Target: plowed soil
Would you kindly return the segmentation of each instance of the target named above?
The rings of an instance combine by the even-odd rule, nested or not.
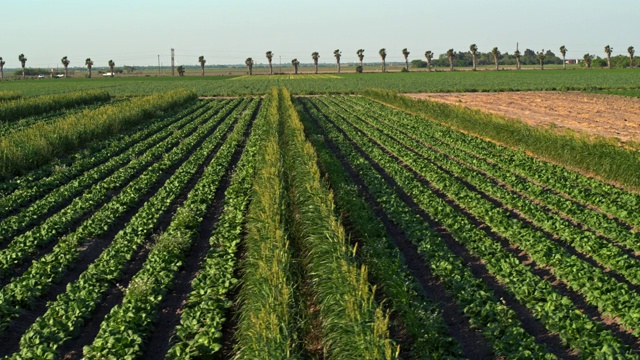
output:
[[[577,92],[498,92],[494,93],[449,93],[405,94],[414,98],[427,99],[447,103],[460,105],[470,108],[477,109],[521,120],[531,125],[553,125],[592,135],[598,135],[617,138],[625,142],[631,141],[640,142],[640,99],[613,95],[592,94]]]

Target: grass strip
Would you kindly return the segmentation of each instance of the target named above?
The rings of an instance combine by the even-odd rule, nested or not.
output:
[[[334,213],[333,193],[322,183],[317,163],[318,159],[312,144],[306,141],[303,127],[288,91],[282,87],[280,91],[280,104],[279,114],[283,121],[283,136],[281,140],[285,167],[285,175],[293,221],[290,228],[293,240],[302,251],[300,255],[303,266],[318,306],[322,327],[324,354],[331,359],[391,359],[396,357],[399,350],[390,338],[388,327],[389,317],[375,301],[375,288],[368,283],[368,271],[366,266],[359,266],[354,258],[354,251],[346,240],[345,231]]]
[[[246,227],[246,252],[241,267],[241,286],[238,297],[240,305],[237,320],[237,330],[235,334],[234,359],[283,359],[298,358],[297,337],[292,309],[294,308],[294,286],[291,273],[292,257],[285,229],[285,199],[286,195],[283,180],[283,161],[279,144],[279,130],[278,97],[277,90],[273,89],[266,99],[267,123],[267,140],[258,158],[256,176],[253,181],[252,199],[249,206],[248,221]]]
[[[59,110],[72,108],[83,105],[87,105],[111,100],[108,92],[103,90],[91,90],[89,91],[51,95],[46,95],[34,97],[18,98],[12,101],[8,101],[0,104],[0,121],[9,122],[31,116]]]
[[[86,147],[95,141],[110,135],[118,133],[145,122],[162,114],[196,99],[195,93],[182,90],[176,90],[165,93],[152,95],[127,102],[103,107],[78,113],[51,123],[37,124],[22,131],[15,132],[5,137],[0,140],[0,177],[5,179],[47,163],[56,158]]]

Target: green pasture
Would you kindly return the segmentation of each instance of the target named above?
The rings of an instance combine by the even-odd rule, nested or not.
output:
[[[308,73],[313,69],[304,69],[304,73],[297,75],[287,73],[282,75],[225,76],[221,75],[172,77],[168,76],[123,76],[111,78],[96,77],[92,78],[44,79],[9,80],[0,82],[0,91],[15,91],[27,96],[72,92],[93,89],[104,89],[114,96],[130,96],[151,94],[181,88],[194,91],[201,96],[228,96],[265,94],[273,87],[286,87],[294,94],[357,93],[370,88],[390,89],[400,92],[451,92],[560,90],[601,91],[633,96],[640,96],[640,69],[599,69],[583,70],[575,69],[563,70],[557,69],[516,71],[512,70],[498,71],[481,70],[476,72],[466,71],[426,71],[403,73],[396,72],[382,73],[326,73],[315,75]]]

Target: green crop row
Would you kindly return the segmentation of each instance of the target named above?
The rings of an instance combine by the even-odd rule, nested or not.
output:
[[[32,220],[39,220],[43,222],[28,231],[12,239],[7,248],[0,251],[0,278],[10,272],[12,268],[36,251],[43,245],[61,237],[71,225],[83,217],[93,213],[102,206],[104,202],[114,196],[117,191],[125,186],[178,144],[183,137],[187,137],[199,127],[206,123],[220,108],[214,107],[209,113],[204,114],[199,118],[191,118],[191,123],[178,131],[172,132],[172,136],[163,142],[159,143],[124,166],[115,171],[108,177],[82,192],[82,196],[76,196],[68,206],[46,218],[41,218],[42,212],[39,207],[31,207],[18,215],[11,217],[0,223],[0,231],[6,230],[9,236],[19,230],[11,225],[21,225],[26,226]],[[115,214],[121,213],[123,209],[116,212]],[[4,241],[9,238],[1,237]],[[62,192],[63,196],[68,192]]]
[[[345,133],[334,124],[339,117],[328,108],[313,99],[308,101],[313,104],[311,111],[312,116],[319,121],[323,131],[356,170],[368,188],[392,221],[398,225],[418,248],[420,254],[435,276],[442,280],[445,286],[469,318],[471,325],[480,329],[482,333],[491,343],[496,353],[513,354],[526,352],[530,354],[544,352],[543,348],[536,344],[533,338],[525,331],[513,312],[495,297],[489,289],[478,279],[471,272],[447,247],[439,236],[416,214],[400,198],[362,154],[368,149],[357,150],[351,144]],[[385,157],[375,156],[376,161],[381,161]],[[385,166],[387,162],[382,162],[380,166]],[[377,154],[367,153],[373,157]]]
[[[215,119],[199,129],[196,133],[185,139],[179,145],[163,156],[161,160],[152,166],[130,183],[117,195],[80,225],[76,231],[66,235],[59,240],[51,252],[36,260],[26,272],[17,278],[12,279],[10,283],[0,290],[0,299],[6,306],[0,318],[0,330],[3,330],[20,309],[30,305],[36,299],[50,288],[52,281],[57,280],[78,257],[80,252],[79,245],[103,234],[115,225],[115,221],[138,203],[154,186],[161,178],[164,172],[170,169],[184,159],[205,136],[217,127],[215,134],[207,139],[210,143],[220,139],[232,122],[232,118],[226,118],[227,112],[223,111]],[[156,211],[160,208],[167,207],[166,196],[156,194],[152,199],[158,196],[162,203],[146,202],[141,211],[145,211],[145,215],[138,216],[149,216],[147,206]],[[142,230],[147,229],[143,227],[120,231],[119,236],[125,236],[137,233],[133,230]],[[144,218],[151,227],[154,223],[147,218]],[[152,214],[154,219],[160,216],[159,212]],[[132,221],[135,225],[138,221],[135,215]],[[188,175],[183,175],[177,179],[186,179]],[[222,122],[222,126],[218,127],[218,122]],[[181,174],[188,170],[179,170]],[[228,107],[234,107],[231,103]]]
[[[437,221],[446,226],[456,239],[482,258],[490,271],[494,272],[499,279],[506,284],[518,300],[531,309],[552,332],[558,332],[561,338],[583,354],[601,355],[613,352],[624,355],[628,351],[612,334],[601,329],[595,330],[598,326],[585,316],[578,312],[570,301],[554,292],[549,284],[536,277],[512,255],[507,252],[480,230],[440,199],[427,187],[420,183],[413,171],[429,180],[430,184],[452,198],[480,219],[495,227],[494,231],[500,232],[505,229],[522,229],[519,237],[508,232],[506,237],[525,241],[533,232],[519,226],[515,220],[503,219],[497,222],[501,215],[500,210],[496,210],[492,204],[483,204],[484,199],[475,196],[467,190],[464,197],[461,192],[466,188],[454,179],[449,179],[428,163],[412,158],[411,153],[401,145],[385,140],[372,129],[364,126],[361,120],[339,109],[330,108],[341,115],[335,118],[344,132],[376,161],[380,163],[407,193],[426,211]],[[557,248],[554,252],[547,248],[547,253],[562,254]],[[399,158],[390,157],[386,152],[398,154]],[[603,347],[602,343],[607,343],[608,347]],[[501,347],[508,344],[500,342]],[[406,165],[399,165],[398,160]],[[410,166],[415,170],[404,168]],[[539,243],[541,239],[534,237]]]
[[[227,171],[233,154],[242,142],[247,128],[251,125],[255,111],[258,107],[260,100],[253,100],[241,115],[227,139],[219,139],[224,142],[211,161],[205,165],[205,169],[183,204],[175,213],[168,228],[156,239],[142,268],[132,279],[127,288],[122,303],[113,308],[101,324],[99,332],[91,345],[84,348],[85,359],[124,358],[141,355],[145,338],[151,329],[156,311],[184,260],[186,255],[192,244],[198,238],[200,225],[205,215],[211,208],[220,181]],[[200,159],[196,163],[199,167],[205,157],[193,156],[189,159]]]
[[[1,178],[7,178],[47,163],[56,158],[86,147],[91,143],[111,134],[116,134],[138,125],[173,109],[195,100],[196,94],[182,90],[176,90],[167,93],[154,95],[93,110],[89,110],[69,116],[52,123],[38,124],[22,131],[15,132],[5,137],[0,140],[0,174]]]
[[[208,107],[187,117],[175,123],[149,138],[136,144],[122,154],[112,158],[105,163],[86,172],[81,176],[55,189],[50,193],[16,214],[0,220],[0,243],[7,241],[22,231],[30,225],[42,222],[40,226],[63,229],[85,213],[97,206],[115,189],[122,187],[123,182],[129,181],[127,177],[118,177],[119,172],[127,172],[132,177],[137,175],[139,171],[134,169],[142,169],[180,141],[181,136],[185,136],[196,130],[199,123],[206,121],[206,110],[213,114],[223,103],[219,103],[217,107],[212,108]],[[57,214],[48,218],[43,217],[53,209],[70,200],[73,202]],[[96,197],[94,189],[98,183],[103,190],[100,196]],[[40,232],[37,226],[29,232]],[[79,210],[70,210],[75,205]],[[116,178],[120,181],[107,180]],[[180,136],[175,135],[179,132]]]
[[[528,253],[537,264],[547,267],[560,279],[566,282],[571,289],[584,295],[588,302],[599,308],[604,314],[620,319],[620,323],[630,330],[637,331],[640,311],[640,301],[628,286],[615,280],[601,269],[596,268],[572,255],[565,249],[549,239],[542,233],[517,219],[513,219],[509,212],[492,203],[447,174],[439,170],[431,164],[418,158],[414,153],[390,142],[385,142],[380,146],[389,147],[403,161],[437,188],[458,203],[476,217],[491,227],[493,231],[503,236]],[[478,191],[489,192],[489,187],[494,188],[493,184],[487,184]]]
[[[424,100],[414,100],[391,91],[379,90],[369,90],[364,93],[366,96],[448,125],[498,142],[517,149],[521,149],[568,167],[578,169],[606,180],[615,182],[632,189],[640,189],[640,179],[637,175],[640,171],[640,153],[612,143],[606,139],[587,139],[578,135],[560,134],[551,129],[531,126],[524,123],[475,110]]]
[[[283,161],[279,143],[280,124],[279,119],[277,90],[273,89],[267,97],[265,108],[267,112],[267,140],[257,161],[256,175],[253,181],[253,191],[246,224],[245,253],[242,263],[241,287],[238,296],[240,306],[237,316],[237,329],[235,334],[234,359],[283,359],[296,358],[298,353],[293,311],[295,294],[291,268],[292,264],[292,256],[285,228],[285,192],[283,176]]]
[[[387,137],[389,142],[399,143],[407,148],[402,150],[412,152],[411,156],[418,155],[432,163],[437,167],[449,172],[457,179],[462,179],[499,202],[507,208],[515,210],[537,227],[548,232],[574,248],[593,258],[604,267],[615,271],[622,275],[632,284],[640,285],[640,267],[638,261],[625,253],[620,249],[594,233],[577,227],[559,215],[550,212],[544,207],[533,202],[519,193],[506,189],[502,186],[496,186],[496,179],[491,178],[480,172],[475,168],[461,164],[454,160],[425,146],[424,143],[414,140],[406,133],[378,121],[372,121],[376,124],[369,123],[368,119],[362,119],[361,125],[371,127],[367,132],[377,133],[379,137]],[[625,229],[621,229],[629,237],[634,238],[633,233]],[[499,178],[508,178],[505,173],[498,173]]]
[[[385,106],[362,99],[351,98],[347,101],[343,99],[337,98],[343,106],[348,106],[351,112],[364,111],[377,114],[383,127],[389,127],[400,132],[402,137],[413,140],[416,148],[426,146],[490,178],[500,182],[509,188],[530,199],[542,203],[563,216],[585,225],[594,232],[601,234],[617,244],[621,244],[634,251],[640,251],[639,241],[640,233],[629,231],[628,227],[604,213],[593,209],[580,202],[568,199],[570,195],[551,191],[543,185],[513,173],[506,165],[501,163],[499,154],[490,155],[485,153],[483,155],[472,153],[478,146],[470,146],[471,140],[483,141],[472,137],[461,138],[460,133],[447,127],[422,121],[418,118],[399,111],[394,111]],[[392,117],[395,122],[385,121],[382,117]],[[402,128],[395,126],[398,122],[402,123]]]
[[[640,194],[634,194],[570,170],[562,166],[554,165],[527,155],[525,151],[517,151],[456,131],[450,131],[447,126],[440,125],[440,121],[447,125],[449,116],[432,114],[428,111],[415,111],[422,117],[426,117],[428,121],[406,114],[398,116],[405,122],[415,122],[414,129],[419,129],[423,133],[439,134],[443,132],[447,133],[452,140],[456,142],[456,146],[474,154],[479,155],[504,169],[525,178],[531,179],[552,190],[569,195],[573,199],[587,205],[592,205],[598,207],[616,217],[636,226],[640,226],[640,214],[635,210],[640,202]],[[387,101],[408,109],[412,104],[410,99],[387,93],[386,96]],[[367,106],[385,112],[388,107],[380,104],[376,105],[369,102]],[[484,117],[466,119],[484,125]],[[536,131],[532,128],[525,131]],[[527,149],[523,144],[522,149]],[[446,138],[441,140],[447,142]]]
[[[6,122],[12,122],[22,118],[46,113],[63,109],[67,109],[79,106],[109,101],[110,97],[109,92],[102,90],[91,90],[81,92],[52,95],[46,95],[35,97],[19,98],[15,100],[0,103],[0,120]]]
[[[0,185],[3,189],[0,199],[0,216],[3,216],[35,200],[42,198],[46,194],[86,174],[95,168],[117,159],[111,166],[102,167],[98,174],[93,175],[98,181],[133,157],[138,155],[132,148],[138,148],[138,143],[145,142],[151,144],[168,136],[164,131],[168,127],[174,128],[174,123],[181,119],[184,120],[192,114],[203,111],[205,102],[199,102],[174,115],[141,127],[134,128],[129,132],[113,137],[99,144],[94,148],[78,153],[72,164],[68,167],[64,166],[53,172],[46,171],[42,168],[19,177],[14,178]],[[159,138],[155,135],[160,132],[166,135]]]
[[[436,305],[420,295],[419,285],[404,263],[398,250],[392,242],[379,218],[373,212],[371,206],[363,198],[358,188],[338,159],[329,149],[324,136],[311,115],[304,115],[310,111],[307,104],[303,104],[300,110],[305,128],[309,133],[308,137],[314,146],[332,187],[338,207],[348,214],[348,222],[354,227],[362,244],[359,250],[376,283],[380,285],[388,302],[387,306],[400,317],[400,326],[410,334],[409,349],[411,358],[461,358],[460,346],[446,334],[446,326]]]
[[[185,306],[170,350],[167,357],[172,359],[203,358],[212,356],[222,348],[222,327],[226,320],[225,312],[232,304],[230,291],[237,282],[234,272],[237,268],[239,248],[244,227],[246,209],[249,202],[253,179],[256,169],[256,160],[266,141],[267,127],[267,111],[260,111],[256,119],[242,155],[234,170],[234,174],[225,193],[223,211],[209,240],[211,247],[197,275],[192,282],[192,288]],[[268,97],[263,108],[269,109],[270,101]]]
[[[306,281],[310,283],[321,321],[322,342],[325,356],[335,359],[389,359],[397,356],[395,346],[389,338],[388,317],[374,299],[375,289],[368,284],[368,271],[365,266],[359,267],[353,256],[353,250],[346,240],[344,230],[334,213],[333,195],[322,182],[317,163],[318,159],[313,147],[305,138],[303,126],[293,105],[287,89],[282,89],[280,93],[280,116],[283,122],[282,148],[285,167],[285,176],[291,211],[290,217],[294,219],[289,230],[293,241],[300,250]]]
[[[84,322],[103,299],[105,292],[119,280],[127,264],[145,243],[152,243],[149,239],[160,218],[180,194],[206,158],[219,144],[244,107],[236,108],[230,115],[228,111],[236,106],[232,106],[203,127],[195,134],[184,139],[181,145],[165,156],[166,164],[172,166],[180,165],[177,169],[164,183],[161,188],[144,203],[123,229],[118,232],[111,243],[77,280],[67,285],[67,291],[59,295],[56,300],[49,305],[46,313],[35,321],[22,337],[20,341],[20,352],[14,355],[15,359],[34,354],[52,357],[60,344],[78,332]],[[141,176],[145,182],[139,187],[128,186],[123,198],[134,197],[137,192],[143,193],[154,186],[155,180],[169,168],[162,166],[147,172]],[[214,134],[205,139],[200,146],[195,146],[215,128]],[[187,160],[184,156],[195,151]]]

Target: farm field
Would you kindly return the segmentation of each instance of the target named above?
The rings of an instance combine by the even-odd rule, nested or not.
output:
[[[462,129],[465,123],[486,124],[493,120],[483,113],[412,100],[393,91],[369,90],[358,96],[330,95],[296,96],[296,90],[311,95],[333,82],[358,93],[361,86],[419,88],[432,74],[365,75],[322,75],[287,79],[244,77],[208,82],[204,79],[149,79],[145,84],[128,79],[96,79],[96,83],[121,85],[89,92],[92,81],[67,81],[76,88],[66,96],[54,82],[33,87],[27,81],[0,83],[25,85],[0,101],[0,113],[8,108],[0,145],[0,357],[80,359],[287,358],[389,359],[456,358],[486,359],[505,358],[640,358],[640,235],[639,194],[562,166],[531,156],[532,150]],[[605,89],[633,88],[611,72],[591,73],[604,75]],[[624,149],[623,162],[637,162],[637,151]],[[178,85],[199,84],[191,91],[168,89]],[[196,100],[199,95],[246,95]],[[608,148],[600,154],[605,159],[620,155]],[[550,71],[549,79],[574,75]],[[25,100],[39,106],[19,107]],[[36,137],[34,128],[47,134]]]
[[[85,79],[81,78],[7,81],[0,82],[0,91],[18,91],[24,96],[64,93],[95,89],[107,90],[113,96],[126,96],[151,94],[181,88],[194,91],[200,96],[229,96],[263,94],[267,92],[273,87],[286,87],[294,94],[357,93],[368,88],[393,89],[400,92],[463,92],[560,90],[619,91],[636,97],[640,82],[640,69],[593,69],[588,71],[584,70],[576,70],[481,71],[388,73],[371,73],[357,74],[344,72],[340,74],[314,74],[256,75],[250,77],[251,81],[238,81],[236,76],[134,77]],[[250,78],[246,76],[239,79]]]
[[[427,99],[482,110],[512,118],[519,119],[533,126],[556,126],[573,130],[582,133],[610,138],[616,138],[626,142],[640,142],[640,99],[626,97],[576,92],[496,92],[492,93],[469,93],[407,94],[407,96],[419,99]]]

